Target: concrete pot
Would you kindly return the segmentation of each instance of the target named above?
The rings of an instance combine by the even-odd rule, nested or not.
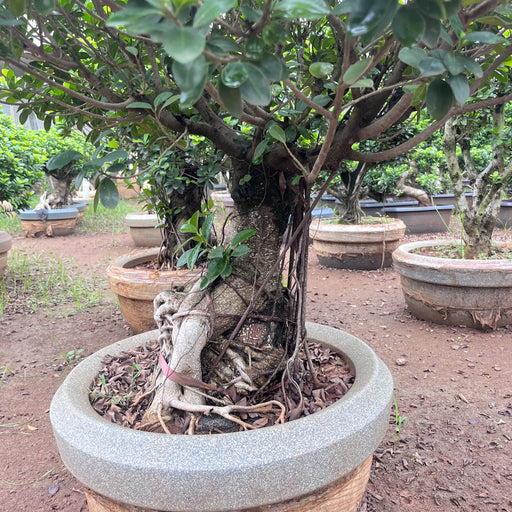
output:
[[[442,205],[440,206],[419,206],[391,207],[385,206],[382,210],[383,214],[395,218],[400,219],[406,224],[406,235],[413,234],[421,234],[446,232],[450,223],[451,214],[454,209],[454,205]]]
[[[176,286],[182,286],[198,278],[199,273],[188,270],[159,270],[144,268],[142,265],[157,258],[159,247],[135,250],[114,260],[107,268],[107,276],[111,290],[118,296],[119,304],[125,321],[131,326],[135,333],[140,333],[157,328],[156,322],[153,317],[154,310],[153,305],[154,298],[162,291],[170,290]]]
[[[357,509],[368,480],[372,455],[382,439],[388,426],[393,384],[389,370],[368,346],[356,338],[339,330],[314,324],[308,324],[308,337],[346,355],[355,368],[356,379],[351,389],[342,399],[318,413],[287,423],[257,430],[217,435],[189,436],[159,434],[127,429],[113,424],[97,414],[89,403],[88,387],[102,366],[102,357],[138,346],[159,334],[155,331],[132,337],[100,350],[81,363],[70,373],[53,398],[50,410],[50,416],[61,458],[72,474],[88,488],[89,508],[97,512],[190,511],[200,512],[241,511],[246,510],[352,512]]]
[[[496,226],[501,228],[508,229],[512,227],[512,201],[502,201],[496,224]]]
[[[7,260],[8,252],[12,245],[12,239],[8,232],[0,231],[0,277],[4,276],[6,266],[7,264]]]
[[[400,275],[402,288],[408,308],[416,317],[439,324],[452,325],[464,325],[477,328],[506,326],[512,323],[512,260],[472,260],[431,257],[413,253],[418,249],[444,245],[454,245],[449,239],[408,243],[401,246],[393,253],[393,263],[395,271]]]
[[[44,209],[36,210],[32,209],[19,211],[18,215],[26,237],[37,237],[42,235],[53,236],[66,236],[74,232],[78,216],[78,212],[77,207],[72,207],[53,209]]]
[[[397,219],[375,219],[376,223],[353,225],[341,224],[319,221],[312,221],[309,232],[313,242],[313,247],[320,263],[326,267],[361,270],[373,270],[391,265],[391,254],[398,246],[404,234],[406,227],[402,221]]]
[[[162,240],[161,229],[156,227],[159,222],[156,214],[134,213],[128,213],[125,218],[125,223],[129,228],[130,234],[136,246],[145,247],[160,247]]]

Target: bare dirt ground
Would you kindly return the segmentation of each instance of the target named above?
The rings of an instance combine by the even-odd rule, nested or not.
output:
[[[406,310],[398,277],[392,269],[365,272],[327,269],[320,266],[311,251],[308,293],[309,319],[348,331],[366,341],[388,365],[394,378],[397,409],[391,408],[389,430],[375,456],[370,483],[360,510],[371,512],[417,511],[445,511],[512,512],[512,328],[503,328],[490,332],[440,326],[415,319]],[[0,319],[0,512],[46,511],[87,512],[88,508],[78,481],[62,466],[50,425],[48,412],[52,396],[70,370],[62,354],[83,348],[85,356],[130,334],[104,278],[105,299],[100,306],[69,315],[59,311],[7,312]],[[56,257],[71,256],[89,271],[103,274],[111,259],[134,248],[128,235],[74,235],[64,238],[14,239],[14,247],[22,251],[52,254]],[[397,414],[401,419],[400,440],[395,428]]]

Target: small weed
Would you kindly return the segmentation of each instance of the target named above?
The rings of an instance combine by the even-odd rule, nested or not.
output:
[[[9,375],[14,375],[14,372],[9,368],[10,367],[6,365],[4,366],[0,366],[0,380],[4,380]]]
[[[395,430],[397,441],[400,442],[401,438],[402,429],[406,427],[407,426],[409,422],[409,418],[408,417],[404,417],[399,414],[397,401],[395,395],[393,395],[394,404],[395,408]]]
[[[65,364],[69,366],[73,366],[77,364],[82,359],[83,355],[84,349],[74,349],[66,352],[63,347],[59,340],[52,335],[48,333],[46,333],[52,341],[54,341],[59,348],[61,355],[64,360]]]

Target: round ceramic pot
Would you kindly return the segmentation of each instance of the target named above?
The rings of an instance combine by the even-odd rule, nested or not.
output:
[[[4,231],[0,231],[0,277],[4,276],[6,266],[7,264],[7,260],[8,252],[12,245],[12,238],[8,233]]]
[[[161,230],[157,226],[159,221],[156,214],[130,213],[125,216],[125,224],[129,226],[130,234],[136,246],[141,247],[160,247],[162,240]]]
[[[314,324],[307,324],[308,338],[345,355],[355,369],[355,381],[348,393],[334,404],[312,415],[283,424],[249,431],[216,435],[181,436],[138,431],[114,425],[94,411],[89,401],[88,387],[102,367],[102,357],[136,347],[158,336],[157,330],[126,339],[97,352],[78,365],[67,377],[52,400],[50,417],[62,460],[73,475],[86,486],[90,509],[98,512],[189,511],[201,512],[240,511],[297,511],[354,512],[360,503],[369,475],[372,456],[387,430],[393,390],[392,378],[388,369],[370,348],[360,340],[339,330]]]
[[[77,220],[77,224],[80,224],[83,220],[83,216],[84,218],[85,211],[88,205],[85,201],[79,201],[73,200],[72,204],[63,206],[63,208],[76,208],[78,212]]]
[[[156,259],[159,251],[159,247],[135,250],[114,260],[107,269],[107,276],[111,290],[118,296],[119,303],[124,319],[137,334],[157,328],[154,318],[153,300],[161,292],[172,289],[177,286],[183,286],[198,278],[199,272],[187,270],[157,270],[143,266]]]
[[[512,323],[512,260],[477,260],[455,259],[435,257],[418,254],[419,250],[442,246],[454,246],[451,240],[435,240],[409,243],[400,246],[393,254],[393,264],[396,271],[400,276],[403,291],[408,308],[416,317],[439,324],[454,325],[463,325],[480,328],[489,327],[494,328]]]
[[[313,248],[318,258],[319,263],[325,266],[333,268],[364,270],[374,270],[392,265],[392,253],[398,246],[405,233],[406,225],[399,219],[375,219],[376,223],[353,225],[322,221],[312,221],[309,232],[313,242]]]
[[[31,237],[44,235],[51,236],[65,236],[73,233],[76,225],[78,214],[77,207],[73,207],[53,209],[27,210],[22,210],[18,212],[18,216],[21,222],[22,227],[27,237]]]

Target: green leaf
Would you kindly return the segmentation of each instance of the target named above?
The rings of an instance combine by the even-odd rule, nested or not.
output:
[[[201,244],[197,244],[191,251],[187,260],[187,264],[188,268],[192,270],[196,265],[197,261],[199,258],[203,253]]]
[[[159,106],[167,100],[172,97],[176,98],[180,96],[175,95],[171,92],[169,91],[165,91],[167,92],[160,93],[155,99],[153,103],[155,108],[159,107]]]
[[[487,31],[474,31],[464,35],[464,40],[470,42],[476,43],[495,44],[501,44],[503,43],[508,44],[508,40],[503,37]]]
[[[374,60],[371,58],[365,58],[353,64],[348,68],[343,77],[343,83],[350,85],[354,83],[362,77],[369,69],[369,67]]]
[[[317,78],[323,78],[328,76],[332,74],[334,68],[333,64],[325,62],[316,62],[310,65],[309,70],[312,75]]]
[[[428,86],[427,95],[426,94],[427,109],[431,117],[436,120],[442,119],[450,110],[453,104],[454,98],[450,85],[440,78],[434,78]]]
[[[278,5],[278,9],[284,11],[286,17],[291,18],[301,18],[309,20],[314,20],[322,18],[330,13],[330,9],[328,9],[324,2],[312,2],[309,0],[282,0]]]
[[[432,57],[427,57],[419,63],[419,68],[423,76],[427,77],[439,75],[445,73],[446,69],[443,63],[437,59]]]
[[[138,56],[139,52],[137,48],[132,46],[126,46],[125,49],[127,52],[135,56],[136,57]]]
[[[436,47],[441,31],[441,23],[439,19],[434,19],[430,17],[425,17],[426,26],[423,34],[422,39],[427,46],[431,48]]]
[[[275,124],[269,128],[268,133],[271,136],[275,139],[283,143],[284,144],[286,144],[286,137],[285,132],[279,125]]]
[[[239,257],[249,253],[251,250],[247,245],[243,244],[242,244],[240,245],[239,245],[235,248],[234,249],[231,254],[231,257]]]
[[[224,255],[224,249],[222,246],[218,246],[209,252],[208,257],[209,259],[213,259],[222,258]]]
[[[463,105],[469,97],[470,93],[470,87],[468,82],[465,76],[460,74],[453,76],[449,77],[448,81],[451,88],[456,101],[458,105]]]
[[[415,106],[419,106],[422,104],[426,97],[427,88],[427,84],[422,84],[415,88],[411,102],[411,105]]]
[[[434,0],[422,0],[417,3],[417,7],[425,17],[429,17],[433,19],[440,20],[443,15],[438,1]]]
[[[263,39],[254,37],[250,37],[246,42],[245,47],[245,54],[248,59],[253,60],[257,60],[263,57],[266,48]]]
[[[243,63],[239,62],[230,62],[222,69],[221,76],[222,83],[226,86],[232,88],[238,88],[248,79],[249,75],[249,71]]]
[[[458,75],[464,71],[464,60],[460,59],[459,56],[454,55],[448,52],[443,59],[443,63],[449,72],[453,75]]]
[[[176,264],[178,268],[179,267],[187,265],[188,267],[188,261],[193,249],[188,249],[188,250],[182,253],[179,258]]]
[[[50,171],[61,169],[69,164],[74,161],[82,159],[83,155],[79,152],[74,150],[67,150],[59,153],[50,158],[46,164],[47,169]]]
[[[264,74],[258,67],[253,64],[247,62],[243,64],[246,66],[248,73],[248,79],[242,84],[240,88],[242,96],[248,103],[255,105],[265,106],[269,104],[272,98],[269,84]]]
[[[363,79],[359,80],[350,86],[350,88],[374,88],[374,84],[373,80],[368,78],[369,79]]]
[[[181,91],[181,103],[185,106],[190,106],[197,102],[203,91],[208,77],[208,67],[204,55],[200,55],[195,60],[184,64],[180,62],[176,61],[172,64],[172,70],[175,80]]]
[[[405,46],[410,46],[419,42],[422,38],[426,28],[426,23],[424,18],[419,9],[411,5],[406,5],[399,7],[392,21],[392,31],[396,38]]]
[[[210,260],[207,271],[206,275],[211,283],[216,279],[221,276],[225,269],[228,264],[228,260],[225,252],[222,258],[217,258]]]
[[[351,4],[349,19],[347,25],[347,36],[351,38],[362,36],[371,32],[377,27],[382,27],[381,23],[383,19],[387,20],[390,12],[394,13],[398,4],[398,0],[357,0]]]
[[[134,103],[130,103],[126,108],[135,109],[152,109],[152,105],[146,102],[132,102]]]
[[[34,5],[38,13],[43,16],[50,14],[54,9],[55,7],[55,0],[34,0]]]
[[[196,27],[207,25],[221,15],[233,8],[235,4],[235,0],[206,0],[201,6],[194,17],[193,26]]]
[[[423,49],[416,47],[412,47],[410,48],[402,48],[399,53],[399,57],[401,61],[408,65],[413,67],[419,69],[419,63],[427,57],[427,53]]]
[[[100,167],[108,162],[114,161],[121,158],[126,158],[129,154],[124,150],[117,150],[109,153],[103,157],[99,158],[94,158],[88,163],[93,166]]]
[[[479,63],[478,63],[471,58],[466,56],[462,56],[458,58],[464,63],[464,67],[466,71],[472,74],[477,78],[481,78],[483,75],[483,70]]]
[[[253,63],[257,65],[266,77],[268,81],[279,81],[283,79],[283,63],[274,54],[267,53],[260,59]]]
[[[204,240],[209,240],[210,235],[214,220],[215,216],[215,213],[210,213],[206,218],[202,224],[201,229],[201,234]]]
[[[199,221],[199,213],[197,210],[192,216],[192,217],[185,222],[180,228],[180,232],[185,233],[192,233],[197,234],[199,233],[199,229],[198,225]]]
[[[253,157],[253,162],[258,160],[258,159],[264,155],[269,145],[269,141],[266,139],[264,139],[256,146]]]
[[[99,199],[101,203],[105,208],[110,209],[114,209],[118,205],[119,201],[119,193],[116,184],[109,178],[105,178],[100,182],[99,193]]]
[[[245,241],[251,237],[256,233],[256,229],[244,229],[246,230],[242,230],[235,235],[231,243],[231,247],[235,247],[239,244]]]
[[[161,42],[168,55],[178,62],[184,64],[190,63],[198,58],[205,48],[206,40],[204,33],[195,28],[184,26],[179,27],[171,23],[167,23],[164,30],[153,35],[154,39]]]
[[[7,6],[11,14],[15,17],[21,16],[23,13],[25,9],[25,0],[9,0]]]
[[[200,291],[202,291],[206,289],[210,283],[208,277],[204,277],[200,284]]]
[[[241,93],[239,88],[233,88],[225,86],[222,81],[219,81],[218,86],[219,97],[227,111],[235,117],[240,118],[243,113],[243,105]]]

